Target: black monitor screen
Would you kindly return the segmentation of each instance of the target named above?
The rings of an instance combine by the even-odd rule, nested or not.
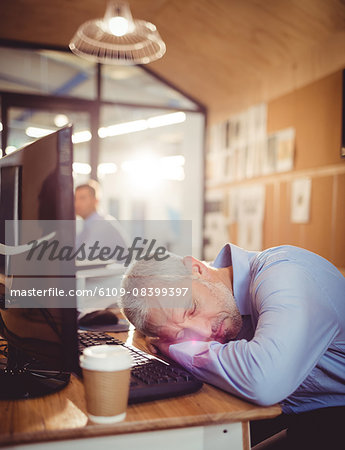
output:
[[[56,224],[75,221],[72,172],[73,150],[71,137],[72,127],[65,127],[24,147],[5,157],[0,159],[0,292],[1,298],[0,321],[0,334],[6,339],[8,346],[7,369],[0,372],[0,398],[14,398],[24,396],[40,396],[63,387],[68,380],[69,373],[73,371],[78,372],[76,302],[75,297],[70,295],[68,308],[47,304],[41,298],[35,308],[18,306],[15,298],[8,304],[8,292],[12,285],[24,278],[22,273],[17,274],[10,268],[15,266],[16,258],[21,257],[13,249],[21,248],[26,238],[22,231],[24,221],[36,221],[40,224],[44,221],[57,221]],[[54,278],[49,281],[50,285],[58,288],[63,282],[63,274],[55,273]],[[68,276],[69,286],[76,286],[73,270]],[[74,246],[74,226],[68,234],[69,243]],[[45,235],[47,231],[42,225],[37,238]],[[34,276],[28,271],[27,281]],[[8,386],[9,372],[12,380]]]

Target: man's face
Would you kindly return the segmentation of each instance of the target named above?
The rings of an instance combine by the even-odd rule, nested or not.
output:
[[[85,187],[86,188],[81,188],[76,190],[75,195],[75,210],[76,214],[85,219],[94,212],[96,211],[97,199],[94,197],[89,189]]]
[[[154,325],[158,326],[158,336],[163,339],[174,342],[181,341],[194,340],[227,342],[237,336],[241,328],[242,324],[241,316],[237,307],[231,291],[225,284],[220,281],[208,281],[197,279],[193,279],[192,286],[192,306],[188,308],[176,304],[174,307],[164,308],[164,299],[160,302],[160,307],[150,309],[149,318],[149,322]]]

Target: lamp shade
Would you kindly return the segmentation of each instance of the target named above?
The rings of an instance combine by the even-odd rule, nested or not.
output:
[[[162,57],[166,51],[166,47],[157,30],[155,25],[147,21],[133,19],[127,2],[110,1],[108,5],[104,18],[87,21],[78,28],[69,45],[70,50],[77,55],[91,60],[106,64],[128,65],[149,63]]]

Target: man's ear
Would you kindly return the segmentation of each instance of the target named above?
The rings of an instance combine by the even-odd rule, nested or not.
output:
[[[186,256],[183,258],[183,262],[192,275],[200,276],[204,276],[207,271],[207,266],[197,259],[191,256]]]

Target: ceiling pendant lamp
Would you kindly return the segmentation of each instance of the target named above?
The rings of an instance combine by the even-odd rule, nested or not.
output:
[[[70,50],[77,55],[104,64],[130,65],[139,64],[146,64],[162,57],[166,51],[166,47],[157,30],[155,25],[147,21],[133,19],[129,6],[127,2],[112,0],[108,4],[104,18],[87,21],[78,28],[69,45]]]

